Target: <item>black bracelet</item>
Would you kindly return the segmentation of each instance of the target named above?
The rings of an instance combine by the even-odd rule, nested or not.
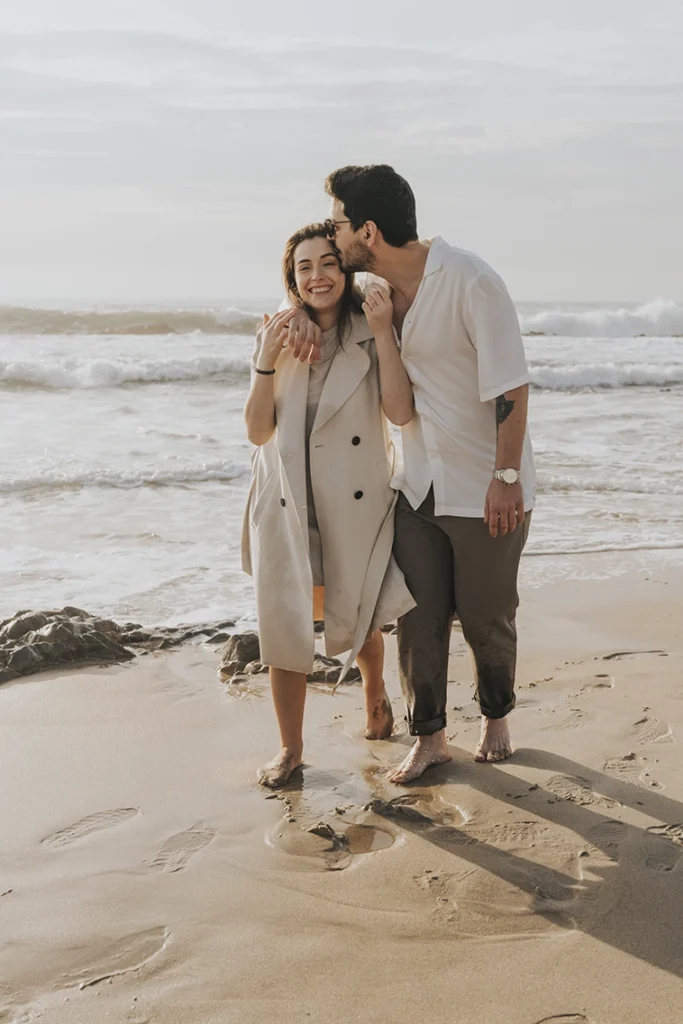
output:
[[[262,375],[274,375],[276,371],[275,369],[269,370],[264,370],[260,369],[254,365],[253,368],[256,373]]]

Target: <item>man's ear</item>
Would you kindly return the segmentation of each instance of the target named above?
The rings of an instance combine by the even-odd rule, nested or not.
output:
[[[369,248],[375,247],[381,235],[375,222],[367,221],[363,227],[363,240]]]

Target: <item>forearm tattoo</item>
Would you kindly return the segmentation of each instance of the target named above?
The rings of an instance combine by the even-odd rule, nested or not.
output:
[[[504,394],[496,397],[496,422],[497,430],[508,418],[511,414],[515,406],[515,402],[507,399]]]

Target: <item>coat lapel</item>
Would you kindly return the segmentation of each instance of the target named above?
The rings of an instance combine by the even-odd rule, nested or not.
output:
[[[344,339],[344,347],[337,350],[323,388],[312,430],[312,434],[321,429],[352,395],[365,377],[371,364],[370,358],[360,343],[372,339],[372,333],[363,314],[354,314]]]

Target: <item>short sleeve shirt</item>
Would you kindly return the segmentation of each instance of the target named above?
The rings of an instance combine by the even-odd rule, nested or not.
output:
[[[495,398],[530,381],[517,314],[503,281],[483,260],[436,237],[431,244],[423,277],[415,299],[404,320],[401,344],[402,358],[415,393],[414,417],[402,430],[403,466],[392,485],[403,491],[413,507],[418,509],[433,485],[436,515],[483,517],[485,500],[495,466],[497,438]],[[532,449],[527,427],[520,470],[526,511],[535,505],[536,485]]]

